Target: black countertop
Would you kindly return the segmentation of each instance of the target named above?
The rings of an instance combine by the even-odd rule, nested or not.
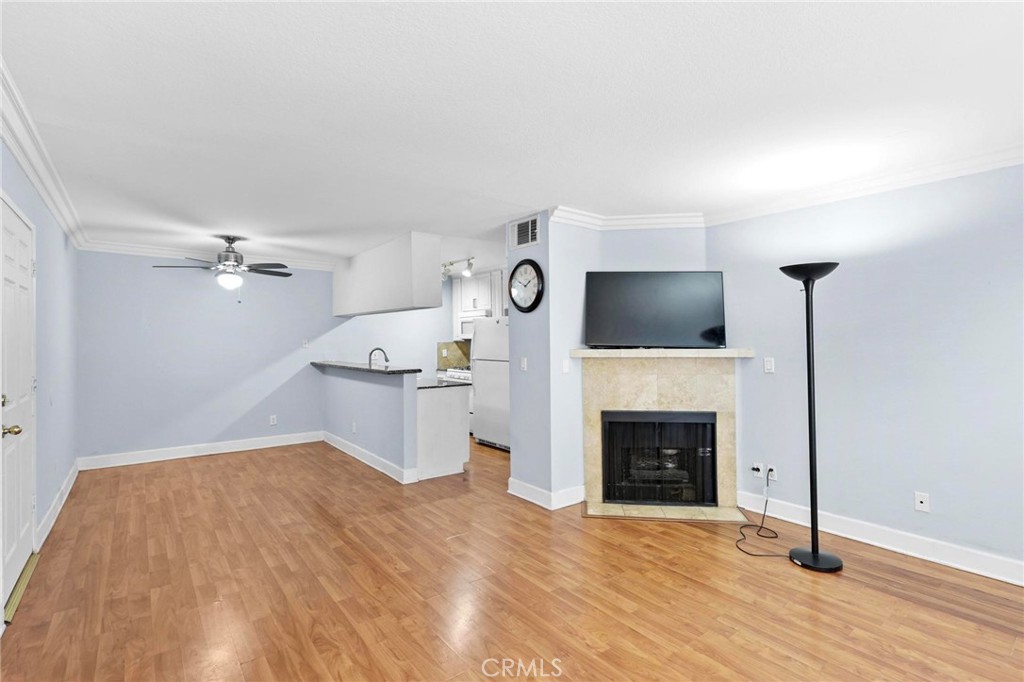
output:
[[[432,379],[424,378],[417,381],[417,389],[431,389],[440,388],[465,387],[471,387],[470,383],[459,381],[453,381],[440,378]]]
[[[404,368],[388,365],[370,365],[364,362],[361,363],[329,360],[311,362],[310,364],[318,369],[335,368],[379,374],[392,375],[421,373],[423,369],[413,368]]]

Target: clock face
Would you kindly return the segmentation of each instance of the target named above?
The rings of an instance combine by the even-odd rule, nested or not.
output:
[[[509,279],[509,297],[514,306],[522,312],[531,312],[539,305],[543,295],[544,282],[541,268],[535,261],[527,259],[518,263],[513,270]]]

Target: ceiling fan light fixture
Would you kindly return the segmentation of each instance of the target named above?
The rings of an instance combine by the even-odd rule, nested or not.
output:
[[[243,277],[238,273],[230,271],[224,271],[218,273],[215,277],[218,284],[225,289],[230,291],[240,288],[244,282]]]

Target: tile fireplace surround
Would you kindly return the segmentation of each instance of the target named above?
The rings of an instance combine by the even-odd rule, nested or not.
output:
[[[751,349],[575,349],[569,355],[583,360],[584,466],[586,515],[701,521],[747,522],[736,505],[735,364],[737,359],[755,357]],[[606,504],[603,499],[602,430],[602,410],[687,411],[716,412],[717,507],[637,504],[620,503]]]

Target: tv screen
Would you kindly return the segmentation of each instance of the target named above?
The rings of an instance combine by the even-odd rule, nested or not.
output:
[[[718,348],[726,345],[724,306],[723,277],[721,272],[588,272],[586,276],[585,305],[585,344],[590,347]]]

